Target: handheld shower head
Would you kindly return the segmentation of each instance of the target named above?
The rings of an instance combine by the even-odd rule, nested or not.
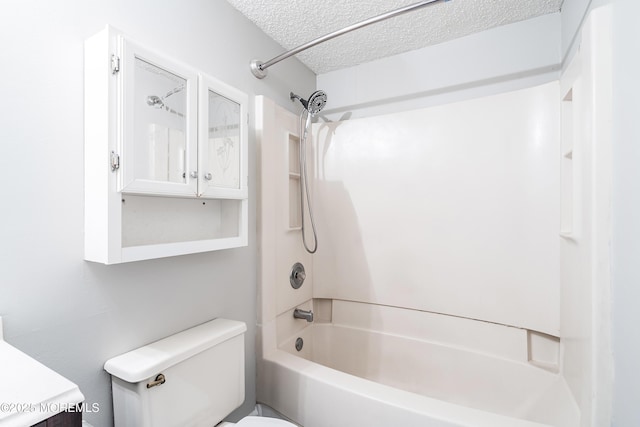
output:
[[[303,106],[308,112],[311,116],[315,115],[323,109],[325,105],[327,100],[327,96],[325,92],[321,90],[317,90],[309,96],[308,100],[306,100],[292,92],[290,94],[290,98],[293,102],[293,100],[298,99]]]
[[[300,187],[300,195],[301,229],[302,239],[305,250],[311,254],[316,252],[318,244],[317,236],[313,214],[308,188],[308,184],[306,162],[306,155],[307,135],[312,121],[312,117],[321,111],[324,107],[328,98],[324,91],[319,90],[312,93],[307,100],[304,99],[290,91],[290,97],[291,101],[298,99],[305,109],[300,114],[300,146],[299,153]],[[307,245],[305,229],[305,193],[306,195],[306,203],[312,228],[314,241],[312,250]],[[302,124],[306,114],[306,122],[303,129]]]

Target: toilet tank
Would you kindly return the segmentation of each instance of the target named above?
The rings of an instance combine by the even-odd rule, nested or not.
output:
[[[242,322],[218,318],[108,360],[103,368],[112,375],[114,422],[116,427],[201,427],[210,427],[215,425],[244,402],[244,334],[247,326]]]

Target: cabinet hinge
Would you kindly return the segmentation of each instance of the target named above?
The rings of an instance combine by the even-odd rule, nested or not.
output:
[[[113,172],[117,171],[120,167],[120,156],[112,150],[110,157],[110,164],[112,172]]]
[[[113,54],[112,53],[111,60],[111,66],[112,74],[115,74],[119,72],[120,70],[120,59],[117,55]]]

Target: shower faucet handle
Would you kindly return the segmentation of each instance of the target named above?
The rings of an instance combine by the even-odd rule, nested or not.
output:
[[[306,273],[303,265],[299,262],[294,264],[291,270],[290,275],[290,283],[293,288],[297,289],[301,287],[306,277]]]

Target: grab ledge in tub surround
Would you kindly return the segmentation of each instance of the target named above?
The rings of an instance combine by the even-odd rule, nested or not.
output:
[[[2,385],[0,389],[0,402],[3,406],[0,410],[0,424],[4,427],[18,427],[36,424],[83,402],[84,398],[77,385],[32,358],[4,341],[0,338],[0,378],[2,378]]]

